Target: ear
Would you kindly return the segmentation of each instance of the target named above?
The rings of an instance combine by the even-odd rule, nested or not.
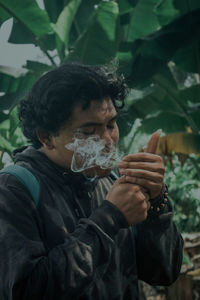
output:
[[[49,150],[54,149],[54,146],[52,136],[47,131],[43,129],[39,129],[38,132],[38,138],[41,143],[43,146],[45,148]]]

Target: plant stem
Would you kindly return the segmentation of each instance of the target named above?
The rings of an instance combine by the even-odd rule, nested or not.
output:
[[[49,55],[48,51],[43,48],[42,44],[38,41],[38,43],[37,43],[40,48],[44,54],[48,57],[51,62],[53,66],[56,66],[56,64],[53,58]]]

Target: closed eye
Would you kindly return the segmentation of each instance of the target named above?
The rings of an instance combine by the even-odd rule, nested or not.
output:
[[[91,135],[95,134],[96,130],[96,128],[87,129],[85,128],[81,130],[81,133],[88,136]]]

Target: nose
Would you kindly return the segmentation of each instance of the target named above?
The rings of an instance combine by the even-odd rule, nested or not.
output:
[[[104,139],[106,143],[106,146],[111,146],[113,144],[113,140],[112,139],[111,134],[108,128],[105,128],[103,132],[101,137],[103,138],[101,139]]]

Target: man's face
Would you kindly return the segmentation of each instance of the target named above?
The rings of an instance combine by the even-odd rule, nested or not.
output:
[[[116,123],[116,119],[117,113],[112,101],[110,98],[105,98],[102,102],[96,101],[97,100],[92,101],[88,109],[84,110],[82,108],[82,104],[78,104],[73,111],[72,117],[67,122],[64,127],[60,130],[58,135],[50,137],[53,147],[52,152],[53,156],[50,157],[63,168],[70,168],[73,155],[73,151],[71,151],[66,148],[66,144],[72,143],[75,136],[77,132],[81,132],[81,135],[86,139],[93,135],[97,135],[105,141],[105,147],[109,149],[109,145],[117,145],[119,137],[118,127]],[[110,169],[102,169],[98,166],[88,169],[85,171],[87,175],[92,176],[97,175],[101,177],[106,176],[110,173]]]

